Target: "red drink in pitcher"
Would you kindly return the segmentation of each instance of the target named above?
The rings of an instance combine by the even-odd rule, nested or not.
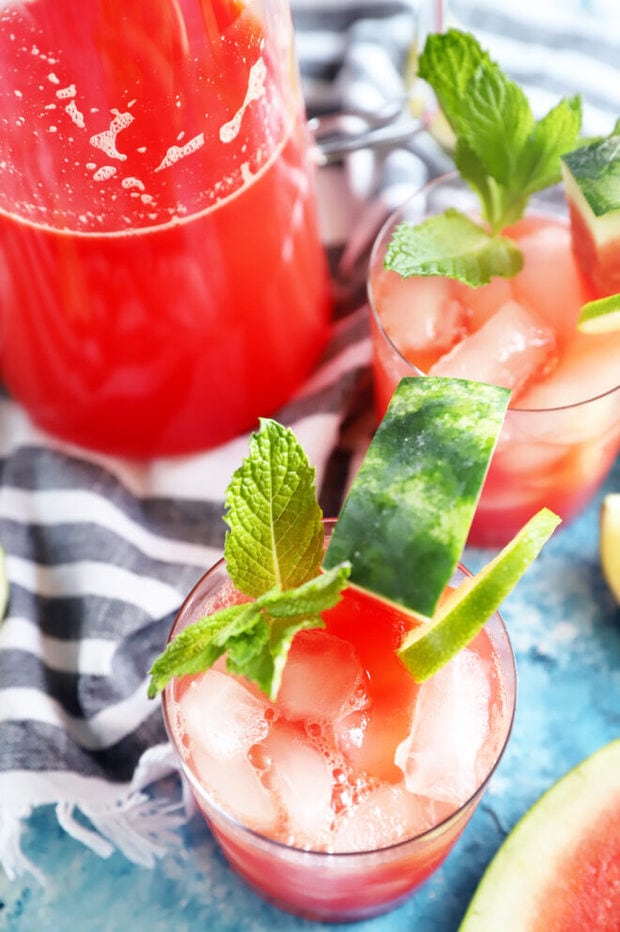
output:
[[[254,426],[256,419],[288,400],[316,361],[328,333],[329,298],[324,254],[318,237],[314,190],[287,3],[242,4],[232,0],[182,0],[178,3],[98,2],[79,6],[57,0],[6,4],[0,12],[0,99],[3,118],[0,130],[0,370],[4,383],[42,427],[85,446],[140,457],[210,447]]]

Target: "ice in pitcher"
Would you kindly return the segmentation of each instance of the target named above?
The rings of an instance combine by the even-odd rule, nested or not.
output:
[[[456,810],[472,796],[488,774],[497,755],[493,734],[505,731],[506,707],[493,646],[485,632],[429,681],[417,686],[394,654],[393,647],[403,632],[403,615],[367,595],[347,589],[341,602],[323,615],[327,628],[298,632],[292,644],[277,700],[272,702],[246,680],[225,673],[221,664],[194,678],[180,689],[174,718],[191,769],[212,799],[231,815],[259,832],[298,848],[335,852],[375,850],[424,833]]]

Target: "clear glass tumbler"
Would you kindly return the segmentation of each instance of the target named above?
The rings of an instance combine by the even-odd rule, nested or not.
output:
[[[545,307],[543,322],[555,335],[558,362],[548,375],[536,373],[531,386],[511,404],[484,487],[469,538],[470,545],[496,547],[505,545],[532,515],[545,506],[559,514],[565,523],[571,521],[590,501],[606,477],[620,449],[620,333],[583,335],[574,332],[579,303],[591,297],[588,284],[580,277],[571,258],[567,208],[560,185],[534,195],[521,229],[523,249],[527,249],[526,268],[511,284],[501,278],[466,294],[459,284],[445,288],[446,279],[404,279],[382,267],[386,248],[396,226],[402,222],[415,224],[452,206],[475,216],[479,205],[472,191],[454,174],[433,181],[417,192],[385,222],[372,251],[368,279],[377,415],[381,417],[400,377],[427,374],[458,339],[460,325],[478,333],[496,310],[516,298],[520,304]],[[441,373],[475,379],[488,370],[485,360],[471,356],[472,362],[461,370]],[[462,324],[463,303],[470,318]],[[541,227],[546,221],[554,221],[551,228]]]
[[[465,801],[438,816],[429,829],[398,843],[367,850],[333,852],[296,847],[252,828],[226,810],[204,779],[200,761],[200,734],[187,734],[178,705],[190,683],[185,679],[172,681],[164,691],[163,708],[168,733],[194,797],[233,869],[263,898],[283,909],[313,920],[333,922],[359,920],[389,911],[408,897],[444,861],[472,815],[504,751],[511,730],[516,700],[516,669],[509,638],[499,614],[492,617],[472,646],[483,663],[492,717],[485,740],[484,763],[479,765]],[[173,625],[171,637],[202,616],[239,599],[222,560],[205,574],[184,602]],[[226,761],[224,792],[235,782],[234,766],[248,767],[246,757]],[[460,567],[452,583],[457,586],[469,574]],[[212,708],[204,717],[204,727],[214,720]],[[462,705],[465,686],[461,680],[458,689]],[[250,749],[247,757],[256,760],[255,748]],[[334,522],[326,522],[327,536]],[[371,613],[367,623],[378,623]],[[263,750],[258,756],[261,762],[265,755]],[[460,719],[458,709],[451,710]]]

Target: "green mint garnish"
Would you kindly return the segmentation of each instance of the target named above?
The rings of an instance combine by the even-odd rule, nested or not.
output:
[[[411,276],[445,275],[475,286],[487,284],[493,275],[512,276],[520,270],[523,263],[522,254],[510,239],[499,236],[493,237],[471,219],[455,209],[448,209],[442,214],[432,217],[415,226],[406,223],[398,224],[386,251],[385,265],[404,278]]]
[[[505,74],[471,34],[451,29],[444,33],[430,34],[419,59],[418,74],[432,87],[445,117],[455,135],[455,164],[462,178],[478,195],[485,225],[481,230],[487,238],[484,250],[483,270],[464,255],[464,263],[455,263],[455,256],[440,257],[428,270],[408,274],[441,275],[458,278],[473,286],[485,283],[494,275],[510,277],[522,267],[511,253],[508,263],[505,242],[498,234],[523,216],[531,194],[561,181],[560,157],[577,145],[581,124],[581,99],[577,96],[563,100],[540,120],[535,120],[527,98],[521,88]],[[445,232],[448,237],[458,232],[452,219]],[[386,260],[386,268],[394,267]]]
[[[171,641],[152,667],[148,694],[152,698],[174,677],[204,671],[225,653],[228,670],[254,681],[273,700],[277,694],[287,654],[294,636],[300,629],[323,627],[321,612],[337,604],[350,572],[350,564],[343,563],[325,572],[320,570],[323,553],[322,513],[316,497],[315,471],[291,430],[270,419],[261,419],[259,431],[251,436],[249,454],[232,478],[227,491],[225,519],[229,526],[223,550],[228,572],[237,590],[254,600],[225,607],[189,626]]]
[[[227,490],[225,519],[231,531],[226,536],[224,553],[228,572],[235,586],[246,595],[257,597],[275,586],[285,590],[299,585],[315,575],[322,560],[323,544],[322,513],[317,501],[315,489],[315,471],[310,465],[302,448],[293,433],[271,419],[260,419],[260,430],[251,436],[249,456],[235,472]]]

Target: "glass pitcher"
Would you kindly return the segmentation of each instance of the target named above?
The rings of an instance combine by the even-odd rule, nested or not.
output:
[[[0,380],[42,428],[79,445],[138,458],[209,448],[255,426],[257,416],[271,413],[291,396],[315,363],[328,335],[330,301],[325,259],[318,232],[312,159],[294,51],[290,11],[287,0],[67,0],[2,0],[0,12]]]

